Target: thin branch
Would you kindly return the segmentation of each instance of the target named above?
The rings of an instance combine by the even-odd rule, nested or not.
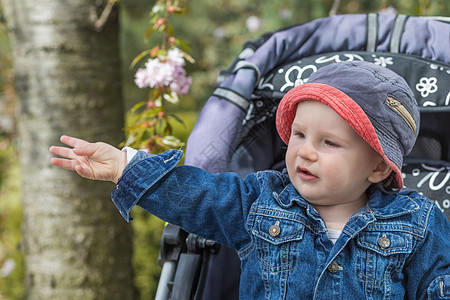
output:
[[[166,3],[165,22],[166,27],[165,27],[163,40],[162,43],[162,49],[165,49],[168,42],[169,34],[169,19],[170,15],[169,8],[172,4],[171,5],[171,0],[167,0]]]
[[[334,0],[333,5],[329,13],[330,16],[336,15],[339,8],[340,2],[340,0]]]
[[[94,26],[96,31],[102,31],[111,12],[116,0],[108,0],[108,1],[98,20],[95,22]]]

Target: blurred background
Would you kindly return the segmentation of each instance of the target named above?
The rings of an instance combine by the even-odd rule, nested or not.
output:
[[[340,1],[324,0],[265,0],[192,0],[187,3],[188,10],[185,15],[175,16],[171,21],[178,37],[191,46],[190,54],[194,57],[196,63],[187,65],[187,70],[193,81],[189,94],[182,97],[180,103],[166,108],[178,115],[186,124],[175,127],[175,135],[186,140],[202,106],[211,94],[214,88],[215,80],[220,71],[226,68],[238,54],[247,40],[255,39],[265,32],[335,14],[348,14],[376,12],[413,15],[442,16],[450,16],[450,5],[448,1],[406,0],[344,0]],[[24,255],[22,249],[22,193],[21,172],[19,161],[17,123],[15,111],[17,105],[11,48],[4,16],[4,10],[0,5],[0,299],[20,299],[26,294],[25,285]],[[120,44],[120,62],[122,93],[121,98],[125,112],[136,103],[145,100],[148,91],[140,89],[134,84],[134,74],[137,68],[130,68],[130,64],[136,55],[160,42],[160,38],[155,35],[146,40],[144,33],[149,25],[149,14],[154,1],[144,0],[121,0],[115,4],[119,6]],[[150,299],[154,296],[160,271],[157,261],[159,249],[159,241],[163,227],[163,222],[135,208],[134,215],[135,220],[132,224],[132,264],[133,282],[137,299]]]

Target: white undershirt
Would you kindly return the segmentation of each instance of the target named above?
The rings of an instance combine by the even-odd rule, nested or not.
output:
[[[130,147],[125,147],[121,150],[124,152],[126,152],[127,156],[127,164],[129,163],[136,154],[139,151]]]
[[[335,243],[341,234],[342,232],[342,230],[328,229],[327,228],[327,233],[328,237],[332,242],[334,245]]]

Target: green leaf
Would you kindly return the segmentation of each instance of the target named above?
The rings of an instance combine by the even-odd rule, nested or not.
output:
[[[133,135],[129,135],[125,142],[124,141],[124,146],[129,146],[133,144],[134,142],[135,144],[135,137]]]
[[[134,58],[130,66],[130,69],[134,68],[135,65],[144,57],[148,55],[152,52],[154,48],[153,49],[149,49],[142,52],[137,56]]]
[[[163,143],[168,146],[174,148],[178,148],[186,146],[184,145],[186,144],[177,138],[173,136],[165,136],[162,140]]]
[[[158,127],[157,127],[159,131],[163,131],[164,121],[164,120],[160,118],[159,120],[158,118]]]
[[[186,127],[186,125],[183,120],[176,115],[174,114],[169,114],[167,115],[173,118],[185,127]]]
[[[160,16],[156,15],[155,15],[149,20],[149,24],[152,24],[154,27],[154,24],[158,21],[156,20],[160,19]]]
[[[155,105],[158,106],[159,106],[156,102],[156,100],[160,99],[161,93],[162,92],[158,89],[154,88],[150,90],[148,94],[148,98],[155,101]]]
[[[130,110],[132,113],[137,112],[135,111],[141,107],[147,103],[144,101],[142,102],[140,102],[134,105]]]
[[[160,32],[164,32],[166,28],[166,24],[163,24],[159,26],[158,25],[157,30]]]
[[[184,58],[191,63],[194,63],[195,61],[195,59],[186,52],[190,51],[190,48],[188,44],[178,39],[175,39],[175,43],[179,46],[180,50],[183,54]]]
[[[164,133],[167,133],[171,135],[173,130],[171,125],[169,125],[171,124],[167,122],[166,125],[166,129],[165,127]]]
[[[149,38],[154,31],[154,27],[152,26],[150,27],[146,30],[144,34],[145,38]]]
[[[175,7],[174,11],[172,12],[175,14],[185,14],[187,10],[187,7]]]

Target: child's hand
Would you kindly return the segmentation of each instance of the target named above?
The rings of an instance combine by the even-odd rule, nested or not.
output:
[[[53,165],[77,172],[80,176],[91,179],[97,180],[112,181],[116,183],[122,174],[127,162],[126,153],[112,146],[102,142],[92,143],[79,139],[67,136],[61,136],[61,142],[73,148],[54,146],[50,147],[50,152],[65,158],[51,158],[51,164]]]

